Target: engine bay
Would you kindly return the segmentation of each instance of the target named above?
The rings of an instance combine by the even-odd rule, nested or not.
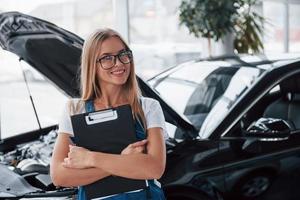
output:
[[[56,130],[51,130],[48,134],[40,136],[39,139],[26,143],[17,145],[15,149],[11,151],[0,154],[0,199],[15,198],[22,197],[26,198],[41,197],[58,197],[64,197],[64,199],[72,199],[72,197],[76,192],[76,188],[63,188],[54,186],[51,180],[49,172],[50,162],[55,141],[57,134]]]

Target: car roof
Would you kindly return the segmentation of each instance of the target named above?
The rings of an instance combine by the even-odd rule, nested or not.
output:
[[[151,83],[152,81],[156,82],[159,80],[163,79],[179,70],[186,67],[190,67],[196,65],[200,67],[209,66],[216,68],[221,67],[252,67],[267,70],[274,68],[274,63],[281,61],[288,61],[295,60],[300,58],[300,54],[260,54],[254,55],[243,54],[239,55],[229,55],[217,56],[205,58],[194,60],[180,64],[176,66],[171,67],[163,71],[148,79]]]

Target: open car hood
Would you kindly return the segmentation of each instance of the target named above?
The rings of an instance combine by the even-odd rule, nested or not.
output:
[[[78,84],[76,80],[76,76],[80,60],[81,50],[83,42],[83,39],[48,22],[16,12],[0,13],[0,44],[3,49],[12,52],[31,65],[38,71],[40,72],[70,96],[74,97],[79,95]]]
[[[67,94],[71,97],[79,97],[79,87],[78,74],[80,63],[81,52],[84,40],[78,36],[55,25],[46,21],[17,12],[0,13],[0,44],[2,48],[15,54],[28,63],[46,77]],[[175,111],[165,102],[161,98],[155,91],[151,89],[149,85],[139,78],[138,79],[139,83],[144,96],[155,98],[160,102],[164,112],[166,120],[167,121],[185,130],[188,137],[193,137],[197,136],[198,132],[191,124]]]

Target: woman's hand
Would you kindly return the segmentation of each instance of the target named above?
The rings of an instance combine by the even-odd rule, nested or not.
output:
[[[82,147],[75,146],[71,145],[69,145],[69,148],[68,157],[64,159],[63,165],[64,167],[82,169],[84,168],[88,168],[92,167],[90,163],[88,162],[92,159],[90,159],[90,153],[92,152]]]
[[[80,169],[93,167],[92,166],[90,162],[91,151],[88,150],[82,147],[75,146],[71,145],[69,145],[69,149],[68,156],[67,158],[64,158],[63,166],[69,168],[75,168]],[[144,152],[146,143],[147,143],[147,140],[143,140],[131,144],[126,147],[121,153],[123,155],[142,153]]]
[[[121,153],[121,155],[135,154],[139,153],[143,153],[145,150],[145,146],[147,142],[146,138],[145,140],[139,141],[128,145]]]

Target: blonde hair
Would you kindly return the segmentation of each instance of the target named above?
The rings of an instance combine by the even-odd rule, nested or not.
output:
[[[84,42],[81,59],[81,100],[85,101],[101,97],[102,93],[100,87],[97,74],[96,72],[97,68],[96,62],[97,58],[97,53],[101,46],[104,40],[113,37],[118,37],[124,45],[127,50],[129,47],[119,33],[111,29],[105,28],[107,29],[99,29],[93,32],[88,39]],[[128,100],[133,112],[133,117],[136,119],[141,119],[145,128],[146,122],[145,117],[139,99],[141,95],[141,92],[138,85],[135,73],[134,64],[133,59],[130,64],[130,73],[128,78],[124,86],[125,91]]]

